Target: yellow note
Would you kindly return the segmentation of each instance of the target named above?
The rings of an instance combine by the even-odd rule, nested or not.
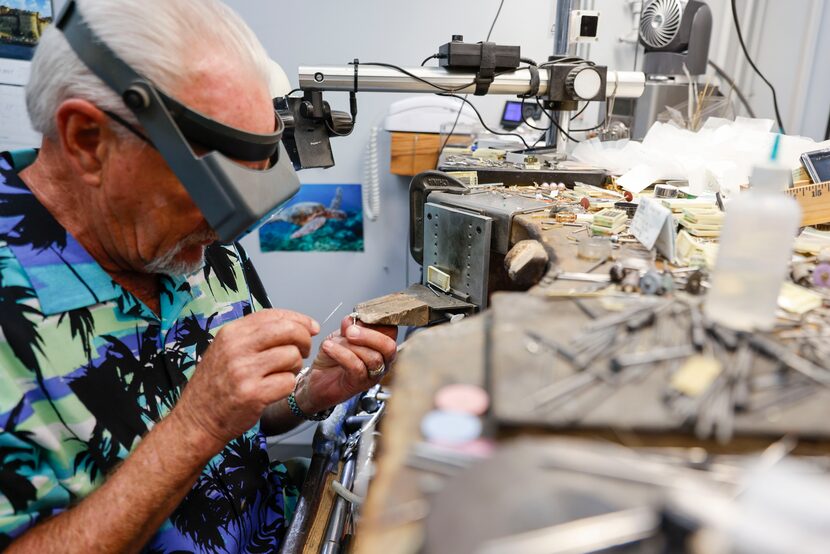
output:
[[[823,304],[823,296],[814,291],[790,282],[785,282],[782,286],[778,301],[779,308],[796,315],[803,315],[822,306]]]
[[[705,392],[719,376],[723,369],[721,363],[716,359],[712,357],[698,355],[690,357],[678,371],[673,376],[671,382],[672,388],[691,398],[696,398]]]

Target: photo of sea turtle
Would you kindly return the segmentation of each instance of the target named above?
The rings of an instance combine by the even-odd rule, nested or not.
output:
[[[364,245],[361,185],[352,184],[340,185],[304,185],[296,196],[277,211],[270,221],[260,229],[260,244],[262,252],[287,251],[328,252],[343,251],[363,251]]]

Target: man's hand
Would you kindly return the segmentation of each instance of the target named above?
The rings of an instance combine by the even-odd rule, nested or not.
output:
[[[351,317],[342,319],[341,329],[328,337],[323,343],[304,386],[297,393],[297,403],[304,412],[309,414],[324,410],[369,389],[381,380],[382,376],[373,378],[368,374],[384,366],[388,369],[394,360],[397,352],[397,327],[366,326],[360,322],[355,326]]]
[[[303,361],[310,353],[312,337],[320,331],[319,324],[307,316],[286,310],[263,310],[229,324],[222,328],[198,365],[174,412],[191,422],[195,430],[202,430],[206,436],[207,446],[218,452],[223,446],[255,425],[266,407],[288,396],[294,388],[296,374],[303,366]]]

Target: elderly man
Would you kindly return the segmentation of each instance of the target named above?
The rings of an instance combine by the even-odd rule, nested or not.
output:
[[[345,319],[339,331],[324,341],[310,371],[295,379],[321,326],[306,315],[268,308],[249,260],[239,247],[214,244],[216,235],[158,151],[150,144],[133,114],[76,56],[59,30],[45,32],[34,60],[27,95],[31,120],[44,137],[41,151],[6,153],[0,159],[0,548],[15,552],[272,552],[279,546],[295,495],[281,466],[269,466],[264,435],[283,432],[374,385],[380,368],[391,363],[396,351],[395,330],[353,326]],[[269,60],[259,42],[237,15],[216,0],[78,0],[78,5],[89,25],[114,52],[173,99],[222,123],[257,135],[274,131],[274,115],[268,87]],[[267,163],[246,161],[254,170]]]

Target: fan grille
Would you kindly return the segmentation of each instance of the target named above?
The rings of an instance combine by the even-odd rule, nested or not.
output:
[[[679,32],[682,14],[682,7],[679,0],[652,0],[643,7],[640,25],[640,37],[645,44],[653,48],[663,48],[670,44]]]

